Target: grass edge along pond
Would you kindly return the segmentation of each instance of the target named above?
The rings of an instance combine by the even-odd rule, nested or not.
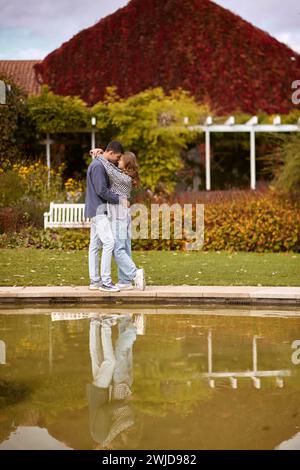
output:
[[[199,252],[141,251],[133,252],[133,257],[137,265],[145,268],[147,285],[219,285],[238,286],[242,285],[267,286],[300,286],[300,253],[269,253],[227,252],[223,251],[213,252]],[[76,251],[66,251],[29,248],[21,248],[19,249],[0,249],[0,286],[61,285],[88,285],[89,281],[88,272],[88,250]],[[113,277],[116,281],[116,269],[113,265]]]

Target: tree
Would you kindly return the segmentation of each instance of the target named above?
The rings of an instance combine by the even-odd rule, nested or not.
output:
[[[177,173],[183,165],[180,156],[180,150],[187,148],[188,144],[196,140],[196,134],[190,131],[184,123],[184,119],[188,118],[189,125],[198,124],[203,117],[209,112],[206,106],[199,106],[189,94],[181,89],[166,95],[161,88],[157,88],[145,91],[126,99],[119,99],[114,89],[110,89],[106,99],[106,108],[99,104],[94,106],[93,112],[97,114],[97,127],[103,130],[103,121],[109,127],[112,137],[121,141],[126,148],[136,153],[139,161],[141,178],[143,186],[152,190],[164,190],[170,193],[175,185]]]
[[[7,78],[4,76],[0,76],[0,79],[5,81],[6,84],[10,85],[11,89],[7,96],[7,105],[0,105],[0,162],[1,166],[5,166],[20,156],[20,150],[18,146],[18,141],[17,136],[20,123],[24,118],[26,114],[26,106],[25,97],[21,90]]]
[[[49,133],[74,131],[90,127],[90,112],[83,100],[77,97],[63,96],[56,95],[47,88],[49,87],[43,86],[41,95],[37,96],[31,96],[28,101],[29,115],[32,120],[35,124],[38,132],[43,133]]]

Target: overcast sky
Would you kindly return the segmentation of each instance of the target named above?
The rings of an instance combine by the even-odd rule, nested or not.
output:
[[[129,0],[53,0],[49,1],[43,0],[0,0],[0,59],[42,59],[49,53],[81,30],[94,24],[104,17],[127,4]],[[236,13],[253,24],[268,32],[282,42],[286,43],[295,50],[300,52],[300,0],[215,0],[215,2]]]

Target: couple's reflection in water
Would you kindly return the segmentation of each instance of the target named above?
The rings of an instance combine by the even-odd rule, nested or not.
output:
[[[91,436],[97,444],[97,449],[133,449],[138,447],[141,436],[142,422],[132,403],[133,369],[133,346],[136,340],[140,318],[137,315],[134,319],[131,315],[103,315],[99,314],[92,317],[90,321],[89,342],[93,382],[87,385],[87,396],[89,407],[89,415]]]

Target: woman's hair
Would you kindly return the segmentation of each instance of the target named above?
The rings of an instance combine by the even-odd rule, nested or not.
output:
[[[126,151],[122,156],[122,159],[124,163],[124,173],[131,177],[132,179],[133,187],[135,188],[139,187],[140,183],[139,171],[138,166],[137,159],[134,153]]]

